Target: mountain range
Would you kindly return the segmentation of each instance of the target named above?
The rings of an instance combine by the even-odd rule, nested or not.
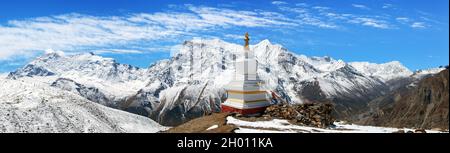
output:
[[[49,89],[53,93],[61,93],[75,95],[79,98],[113,108],[148,117],[164,126],[175,126],[206,114],[220,111],[220,103],[226,99],[226,92],[223,88],[231,79],[235,70],[234,61],[242,57],[243,49],[241,45],[230,43],[217,39],[210,40],[194,39],[183,43],[179,51],[170,58],[158,61],[144,69],[125,64],[121,64],[110,58],[106,58],[90,53],[67,55],[61,52],[51,52],[40,57],[4,77],[2,83],[9,84],[24,81],[30,81],[36,84],[32,87]],[[254,45],[249,45],[259,63],[258,68],[258,74],[264,82],[261,86],[268,91],[274,91],[285,101],[291,103],[330,102],[334,104],[335,108],[334,113],[338,119],[356,121],[367,118],[367,113],[374,109],[373,100],[390,94],[407,86],[416,83],[445,69],[439,68],[412,72],[398,61],[379,64],[364,62],[346,62],[328,57],[310,57],[296,54],[277,44],[273,44],[268,40],[264,40]],[[10,100],[21,96],[5,94],[1,94],[0,98]],[[5,90],[17,90],[16,88]]]

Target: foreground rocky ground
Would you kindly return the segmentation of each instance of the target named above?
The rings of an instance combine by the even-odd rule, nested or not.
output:
[[[235,129],[236,131],[237,127],[233,125],[227,124],[226,119],[227,117],[233,115],[229,113],[215,113],[208,116],[201,117],[190,121],[181,125],[171,128],[166,131],[161,132],[164,133],[232,133]]]
[[[181,125],[172,128],[162,133],[433,133],[448,132],[448,130],[430,130],[420,129],[398,128],[367,126],[356,125],[343,121],[335,121],[331,114],[332,106],[328,104],[323,104],[317,103],[315,104],[289,105],[275,105],[268,107],[264,113],[259,116],[254,116],[250,117],[232,113],[214,113],[210,115],[198,118]]]

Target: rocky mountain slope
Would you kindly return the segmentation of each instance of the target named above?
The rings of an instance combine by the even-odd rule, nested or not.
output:
[[[421,78],[409,84],[404,86],[385,96],[380,97],[370,102],[369,104],[372,108],[370,112],[365,114],[365,118],[360,122],[364,124],[383,126],[405,127],[428,128],[434,128],[449,129],[449,72],[448,68],[434,75],[430,75],[428,73],[420,72],[416,73],[415,78]],[[427,77],[423,74],[428,74]]]

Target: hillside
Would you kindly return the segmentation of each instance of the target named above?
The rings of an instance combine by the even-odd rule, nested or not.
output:
[[[372,107],[372,111],[366,114],[366,116],[360,123],[379,126],[408,127],[424,128],[428,129],[433,128],[449,129],[449,70],[446,69],[436,74],[426,77],[417,82],[414,82],[404,87],[400,88],[385,96],[383,96],[374,100],[369,103]]]

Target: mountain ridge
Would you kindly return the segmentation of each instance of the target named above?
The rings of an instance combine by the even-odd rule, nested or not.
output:
[[[13,79],[23,77],[43,76],[49,78],[48,84],[77,93],[94,102],[105,104],[105,100],[114,102],[108,106],[128,111],[137,114],[150,117],[167,125],[176,125],[185,122],[191,118],[182,116],[198,116],[217,111],[216,106],[222,102],[224,93],[223,86],[229,82],[234,73],[234,61],[242,56],[243,46],[231,43],[218,39],[208,40],[198,39],[183,42],[179,51],[170,58],[157,61],[151,64],[148,68],[144,69],[125,64],[121,64],[110,58],[105,58],[90,53],[75,55],[66,55],[54,52],[46,54],[20,69],[9,74],[8,78]],[[264,40],[254,45],[249,46],[259,63],[258,73],[264,82],[263,86],[266,90],[276,92],[282,98],[291,103],[316,102],[327,102],[332,101],[336,106],[336,113],[339,118],[352,119],[368,109],[367,102],[394,89],[389,80],[408,78],[411,71],[398,62],[391,62],[380,64],[353,62],[348,63],[328,57],[308,57],[304,55],[298,55],[277,44],[273,44],[268,40]],[[181,94],[168,96],[166,90]],[[204,84],[205,92],[200,94],[199,88],[203,88]],[[180,112],[175,110],[195,110],[188,112]],[[169,122],[161,121],[161,116],[165,117]],[[169,115],[175,111],[179,115]]]

